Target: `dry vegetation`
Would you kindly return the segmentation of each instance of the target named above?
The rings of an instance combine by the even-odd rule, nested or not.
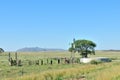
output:
[[[7,58],[7,53],[3,54],[0,55],[0,65],[1,63],[0,70],[0,78],[3,80],[120,80],[120,69],[119,71],[120,65],[120,61],[119,63],[120,57],[120,52],[109,52],[97,51],[96,55],[90,55],[90,57],[96,57],[101,56],[108,57],[114,60],[116,60],[115,61],[108,63],[102,63],[97,65],[91,64],[61,64],[45,65],[41,66],[31,65],[33,66],[25,65],[25,64],[21,67],[12,66],[12,67],[8,65]],[[19,54],[19,58],[25,62],[26,61],[30,59],[32,60],[41,59],[41,58],[44,59],[50,57],[48,58],[59,57],[70,57],[70,53],[68,52],[41,52],[39,53],[21,53]],[[75,57],[79,57],[79,55],[77,53]],[[23,69],[23,73],[22,75],[22,71]]]

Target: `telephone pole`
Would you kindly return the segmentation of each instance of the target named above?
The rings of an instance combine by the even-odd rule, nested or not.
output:
[[[73,43],[71,44],[72,50],[71,54],[72,64],[73,64],[75,56],[75,37],[73,40]]]

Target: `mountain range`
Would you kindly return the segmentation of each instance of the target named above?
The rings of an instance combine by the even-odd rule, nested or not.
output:
[[[47,51],[66,51],[64,49],[60,49],[50,48],[45,48],[33,47],[26,47],[24,48],[18,49],[17,52],[34,52]]]

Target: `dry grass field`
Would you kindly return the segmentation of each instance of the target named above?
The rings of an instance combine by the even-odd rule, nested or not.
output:
[[[53,60],[53,64],[52,65],[48,64],[47,63],[46,59],[49,59],[49,63],[51,59],[58,58],[70,58],[71,54],[71,53],[66,51],[64,52],[36,52],[28,53],[30,52],[23,53],[25,52],[19,53],[18,54],[18,59],[21,59],[22,63],[22,66],[18,67],[19,66],[10,66],[8,63],[8,52],[0,54],[0,79],[3,80],[120,80],[120,69],[119,71],[120,65],[120,52],[110,51],[96,51],[96,55],[89,55],[89,57],[108,57],[112,59],[113,61],[109,63],[101,63],[96,65],[94,64],[83,64],[79,63],[71,64],[65,64],[64,62],[58,65],[56,60]],[[41,60],[41,58],[44,62],[44,65],[28,65],[28,61],[30,60],[33,61],[37,60]],[[81,57],[80,56],[80,55],[76,53],[75,56],[77,58]],[[10,54],[13,58],[14,60],[14,52]]]

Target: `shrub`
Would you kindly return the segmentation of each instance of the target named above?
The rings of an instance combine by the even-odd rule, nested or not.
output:
[[[93,60],[89,63],[93,64],[97,64],[95,65],[102,63],[102,61]]]
[[[100,59],[101,62],[109,62],[113,61],[109,58],[104,58],[106,59]]]
[[[0,49],[0,53],[1,53],[5,52],[1,47]]]

